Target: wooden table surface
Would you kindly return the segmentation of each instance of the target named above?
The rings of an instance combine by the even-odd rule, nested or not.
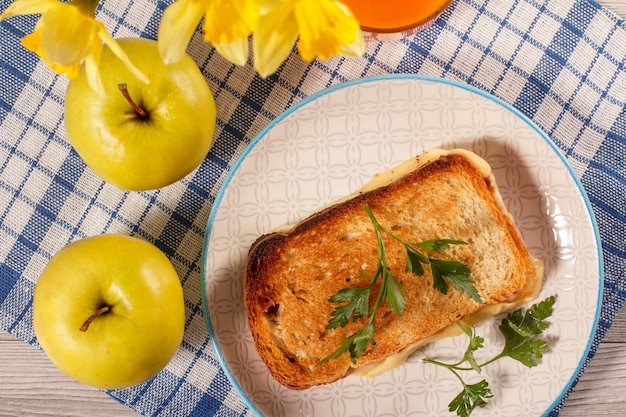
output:
[[[59,417],[69,416],[110,417],[138,417],[137,413],[118,403],[103,392],[72,380],[56,369],[41,351],[0,330],[0,417],[52,416]],[[599,348],[596,355],[568,400],[560,416],[564,417],[583,416],[619,416],[626,415],[626,309],[623,309],[618,315],[611,328]],[[626,17],[626,0],[598,0],[598,2],[622,17]]]

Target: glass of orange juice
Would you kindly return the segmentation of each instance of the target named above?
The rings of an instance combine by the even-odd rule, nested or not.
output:
[[[365,40],[393,40],[409,36],[426,27],[442,13],[452,0],[342,0],[352,11],[361,26]]]

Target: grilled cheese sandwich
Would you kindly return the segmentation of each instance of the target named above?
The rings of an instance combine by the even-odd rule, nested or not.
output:
[[[424,153],[376,177],[358,192],[323,209],[285,231],[277,231],[260,237],[251,247],[244,275],[244,300],[249,325],[260,356],[276,380],[287,387],[301,389],[335,381],[354,371],[363,375],[374,375],[399,364],[413,351],[426,343],[451,334],[458,320],[473,324],[477,321],[528,302],[537,295],[542,279],[541,263],[531,256],[501,199],[488,163],[470,151],[437,149]],[[321,364],[321,360],[336,349],[344,339],[361,326],[363,320],[330,330],[325,328],[334,306],[328,299],[341,288],[364,286],[368,283],[359,275],[376,265],[376,241],[371,224],[362,206],[369,205],[377,218],[405,240],[415,242],[438,238],[459,239],[469,244],[448,249],[444,255],[467,264],[484,303],[478,303],[452,289],[445,295],[433,289],[429,273],[420,278],[404,270],[405,254],[395,241],[386,242],[389,265],[407,290],[405,312],[396,316],[388,305],[378,310],[376,318],[375,343],[353,364],[348,354]]]

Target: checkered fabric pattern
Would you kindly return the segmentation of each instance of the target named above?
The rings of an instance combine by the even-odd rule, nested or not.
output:
[[[232,388],[217,359],[204,324],[201,305],[200,264],[205,226],[216,194],[228,170],[256,134],[283,111],[313,93],[348,80],[389,73],[416,73],[457,80],[495,95],[520,110],[542,128],[566,156],[586,190],[597,218],[605,263],[604,298],[599,327],[587,361],[592,357],[626,296],[625,270],[626,260],[626,23],[590,0],[456,0],[430,28],[406,40],[368,44],[365,56],[360,59],[335,58],[306,64],[294,52],[275,75],[261,80],[249,66],[233,67],[202,41],[201,31],[196,32],[188,50],[204,74],[216,100],[218,111],[215,145],[200,167],[181,181],[155,192],[125,193],[101,181],[85,165],[67,141],[63,121],[63,103],[67,79],[55,75],[43,62],[20,46],[19,39],[32,31],[36,17],[11,18],[0,23],[0,327],[27,342],[37,346],[32,324],[32,294],[38,276],[52,255],[72,240],[107,232],[135,235],[154,243],[172,260],[184,286],[187,323],[185,337],[179,353],[162,373],[142,385],[110,392],[111,396],[145,416],[240,416],[252,414]],[[103,0],[96,15],[115,37],[137,36],[155,39],[160,18],[169,1],[145,0]],[[0,0],[0,10],[6,9],[11,0]],[[557,416],[563,401],[550,414]]]

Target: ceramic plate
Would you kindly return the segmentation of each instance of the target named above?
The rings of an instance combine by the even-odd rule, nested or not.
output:
[[[448,404],[462,388],[448,370],[421,362],[421,358],[461,359],[468,339],[463,336],[436,342],[415,353],[404,365],[373,378],[350,376],[332,384],[301,391],[289,390],[275,382],[256,353],[242,303],[242,274],[248,249],[256,238],[278,226],[297,222],[327,204],[362,187],[372,176],[433,147],[471,149],[490,163],[505,202],[532,253],[545,263],[545,277],[539,300],[552,295],[558,296],[547,337],[552,345],[539,366],[530,369],[510,359],[502,359],[484,368],[481,378],[486,378],[494,394],[487,407],[476,410],[471,416],[539,416],[548,413],[569,388],[584,362],[597,324],[601,302],[602,274],[600,243],[589,202],[574,172],[552,142],[527,118],[498,99],[459,83],[411,75],[399,75],[364,79],[339,85],[301,102],[271,123],[246,149],[228,175],[214,203],[206,231],[202,275],[205,315],[210,336],[227,375],[245,402],[259,416],[285,417],[406,416],[449,416]],[[476,332],[487,339],[480,355],[496,355],[503,345],[498,328],[502,315],[480,324]],[[468,381],[478,381],[468,373]]]

